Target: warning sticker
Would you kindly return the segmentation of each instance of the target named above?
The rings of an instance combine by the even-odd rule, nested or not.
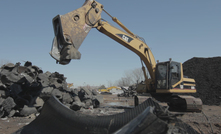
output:
[[[91,27],[89,25],[85,24],[83,27],[83,30],[87,33],[90,31]]]

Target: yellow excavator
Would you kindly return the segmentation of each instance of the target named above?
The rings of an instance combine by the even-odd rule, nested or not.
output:
[[[151,93],[152,96],[158,100],[167,102],[171,107],[175,107],[178,109],[182,109],[188,111],[196,111],[202,109],[202,102],[199,98],[195,98],[191,96],[183,95],[178,95],[176,94],[196,93],[195,80],[190,78],[184,77],[182,63],[176,62],[171,60],[164,62],[156,62],[151,50],[146,43],[144,39],[138,36],[133,33],[127,28],[115,17],[113,17],[105,10],[103,5],[94,0],[86,0],[82,7],[78,9],[68,13],[64,15],[58,15],[53,18],[53,25],[55,37],[54,38],[50,55],[55,59],[57,63],[64,65],[69,64],[72,59],[81,59],[81,54],[78,50],[84,40],[91,29],[95,28],[102,33],[106,35],[132,51],[137,54],[140,58],[145,78],[145,85],[143,90],[140,91],[144,92]],[[112,19],[115,22],[122,28],[122,30],[113,26],[108,22],[101,18],[101,13],[103,12],[107,13]],[[145,65],[151,78],[147,78]]]
[[[116,86],[112,86],[104,89],[100,89],[97,91],[102,92],[110,92],[111,89],[114,89],[121,90],[121,88]]]
[[[73,83],[67,83],[67,87],[70,87],[68,88],[72,87],[73,89],[72,85],[73,87]]]
[[[86,0],[82,7],[64,15],[58,15],[53,19],[53,23],[55,36],[53,42],[52,49],[50,53],[53,58],[59,63],[65,65],[69,63],[73,59],[80,59],[81,55],[78,50],[91,28],[96,28],[97,30],[118,42],[138,55],[141,59],[141,63],[145,65],[149,72],[151,78],[147,78],[144,65],[142,66],[144,72],[145,80],[143,92],[149,93],[158,100],[167,101],[169,105],[178,109],[190,110],[199,110],[202,104],[201,100],[190,96],[175,95],[182,93],[194,93],[196,92],[194,79],[185,78],[183,74],[182,64],[171,60],[164,62],[156,63],[153,55],[149,47],[148,47],[143,39],[137,36],[130,31],[116,18],[108,14],[119,26],[125,30],[125,31],[120,30],[101,18],[101,12],[103,11],[107,13],[104,9],[103,5],[93,0]],[[54,96],[46,101],[39,116],[29,124],[16,132],[16,134],[28,134],[32,133],[51,134],[60,134],[62,133],[69,134],[73,133],[82,134],[151,134],[187,133],[190,131],[190,127],[184,124],[180,125],[181,123],[166,109],[153,99],[150,98],[133,108],[122,113],[105,116],[94,116],[82,114],[77,111],[74,111],[65,106]],[[137,102],[136,95],[135,97],[134,97]]]

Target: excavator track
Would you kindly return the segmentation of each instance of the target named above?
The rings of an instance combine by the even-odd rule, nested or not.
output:
[[[178,95],[173,95],[175,96],[171,96],[170,101],[168,104],[170,106],[170,110],[177,111],[195,112],[201,112],[202,110],[202,100],[198,98],[192,97],[194,96]]]
[[[150,95],[157,100],[161,102],[164,102],[168,104],[169,108],[170,111],[183,112],[201,112],[202,110],[202,100],[200,98],[196,98],[192,96],[186,95],[169,94],[165,94],[153,93]]]

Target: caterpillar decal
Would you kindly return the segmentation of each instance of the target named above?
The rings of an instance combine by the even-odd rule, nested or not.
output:
[[[134,39],[126,35],[122,34],[115,34],[117,35],[123,39],[125,41],[129,43]]]

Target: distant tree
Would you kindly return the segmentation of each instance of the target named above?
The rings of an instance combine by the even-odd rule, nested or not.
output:
[[[142,69],[141,68],[137,68],[137,69],[132,70],[131,74],[131,78],[133,83],[140,83],[140,82],[145,80],[144,73]]]
[[[115,83],[114,83],[109,80],[108,81],[107,85],[108,83],[107,87],[108,85],[108,87],[115,86]]]
[[[124,86],[130,86],[131,84],[131,78],[129,77],[123,77],[115,83],[117,83],[117,86],[121,86],[119,87]]]
[[[123,77],[116,82],[118,86],[129,86],[135,84],[140,83],[140,82],[145,80],[143,70],[140,68],[136,68],[136,69],[128,71],[127,70],[124,74],[124,77]],[[147,75],[148,77],[148,74]]]
[[[102,85],[97,89],[104,89],[107,88],[103,85]]]

